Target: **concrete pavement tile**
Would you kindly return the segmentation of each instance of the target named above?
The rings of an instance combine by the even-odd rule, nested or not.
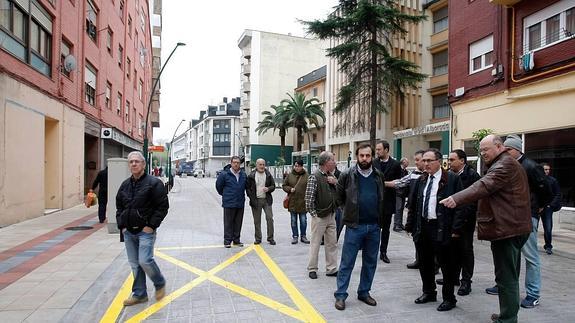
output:
[[[81,297],[88,289],[92,285],[92,281],[77,281],[73,282],[69,282],[64,286],[56,291],[44,304],[42,304],[41,308],[71,308]]]
[[[28,323],[45,322],[57,322],[66,314],[67,310],[65,309],[39,309],[32,313],[24,322]]]
[[[3,322],[22,322],[35,311],[33,310],[8,310],[6,311],[0,311],[0,318],[1,316]]]
[[[192,322],[204,323],[205,322],[215,322],[215,321],[214,317],[210,314],[206,314],[202,315],[197,315],[192,316]]]

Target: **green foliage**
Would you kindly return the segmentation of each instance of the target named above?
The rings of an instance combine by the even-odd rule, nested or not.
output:
[[[284,166],[285,164],[285,159],[281,156],[277,158],[275,162],[275,166]]]
[[[262,114],[265,117],[258,124],[255,130],[260,136],[270,130],[274,133],[278,129],[281,142],[281,146],[280,147],[281,151],[280,156],[285,159],[285,138],[287,130],[290,126],[288,119],[289,119],[284,106],[281,104],[277,106],[273,105],[271,107],[272,111],[263,111]]]
[[[479,145],[481,140],[487,136],[491,134],[494,134],[494,131],[491,129],[487,128],[485,129],[480,129],[476,131],[472,132],[472,137],[474,140],[474,144],[475,148],[479,154]]]
[[[288,93],[289,99],[282,100],[281,103],[285,108],[285,113],[288,119],[287,123],[297,131],[297,144],[296,142],[297,151],[301,151],[303,140],[303,134],[309,132],[309,126],[313,125],[317,128],[319,128],[321,124],[319,120],[325,121],[325,114],[317,98],[307,99],[304,93],[295,93],[293,96]]]
[[[415,89],[428,76],[418,72],[419,66],[393,55],[393,40],[406,34],[409,24],[416,24],[427,18],[422,15],[411,15],[402,13],[397,0],[340,0],[334,14],[328,16],[325,20],[303,21],[310,33],[321,39],[335,40],[335,45],[327,50],[327,55],[337,60],[341,72],[345,74],[348,83],[342,86],[337,96],[337,101],[334,112],[342,115],[344,120],[337,129],[339,133],[353,133],[366,130],[366,124],[369,122],[370,140],[373,145],[375,140],[377,113],[388,112],[390,103],[395,99],[402,103],[405,89]]]

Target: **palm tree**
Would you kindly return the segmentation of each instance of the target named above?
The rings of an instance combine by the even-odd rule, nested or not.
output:
[[[343,121],[336,130],[346,133],[366,130],[366,121],[369,120],[370,143],[374,146],[376,137],[376,118],[378,113],[387,113],[389,104],[395,99],[402,105],[406,87],[416,89],[418,85],[427,76],[418,72],[418,66],[399,57],[394,57],[392,51],[394,38],[407,34],[408,24],[417,23],[427,18],[421,15],[411,15],[402,13],[397,0],[340,0],[335,9],[335,13],[329,16],[325,20],[303,21],[308,31],[321,39],[335,39],[339,44],[327,49],[327,56],[337,59],[340,71],[347,77],[348,82],[340,88],[334,112],[343,115]]]
[[[274,111],[263,111],[262,114],[265,117],[258,124],[255,130],[260,136],[265,133],[269,130],[273,130],[273,134],[277,130],[279,131],[280,141],[280,153],[281,157],[285,162],[285,140],[287,129],[289,128],[288,117],[285,107],[280,104],[279,106],[272,105],[271,108]]]
[[[305,94],[301,93],[295,93],[293,96],[288,93],[289,99],[282,100],[281,103],[285,108],[288,119],[288,123],[291,127],[296,128],[297,134],[297,144],[296,142],[297,151],[301,151],[304,138],[303,139],[303,134],[309,132],[309,125],[313,125],[318,128],[320,125],[319,119],[321,118],[322,122],[325,122],[325,114],[322,107],[319,103],[319,99],[315,98],[307,100]]]

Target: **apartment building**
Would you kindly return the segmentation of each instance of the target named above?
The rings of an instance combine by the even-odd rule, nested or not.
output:
[[[287,93],[292,94],[298,78],[319,66],[325,65],[326,59],[323,42],[319,40],[253,30],[245,30],[238,41],[238,46],[241,51],[241,86],[242,100],[241,122],[243,130],[241,139],[245,145],[245,153],[246,161],[254,161],[258,158],[262,158],[273,164],[280,154],[280,138],[271,131],[259,136],[255,130],[262,119],[262,112],[269,110],[271,105],[279,105],[282,100],[288,98]],[[285,156],[291,156],[293,142],[291,131],[287,131]]]
[[[538,162],[547,162],[552,166],[553,174],[559,181],[563,197],[563,205],[571,208],[575,207],[575,173],[572,168],[575,163],[575,113],[572,106],[575,98],[575,0],[544,0],[538,1],[493,0],[489,1],[450,1],[450,25],[459,27],[449,29],[449,97],[453,112],[452,136],[454,148],[462,148],[471,156],[477,155],[472,139],[472,133],[479,129],[491,129],[499,135],[517,134],[522,135],[525,155]]]
[[[52,210],[63,209],[79,204],[106,158],[125,156],[130,150],[140,150],[143,137],[142,122],[151,84],[151,37],[148,0],[126,1],[102,1],[0,0],[0,129],[0,226],[6,225],[42,215]]]

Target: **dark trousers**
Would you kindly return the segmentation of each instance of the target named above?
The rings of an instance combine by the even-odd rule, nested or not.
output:
[[[391,221],[394,213],[384,214],[383,224],[381,228],[380,251],[381,254],[386,254],[389,240],[390,233],[390,229]]]
[[[335,211],[336,229],[337,237],[337,241],[339,241],[339,239],[341,232],[343,228],[343,221],[342,223],[343,217],[343,209],[342,207],[338,207]]]
[[[98,214],[99,222],[102,223],[105,221],[106,217],[107,200],[105,199],[100,198],[98,204]]]
[[[417,250],[419,257],[419,269],[423,286],[423,293],[434,295],[436,294],[435,272],[435,257],[437,256],[442,271],[444,283],[442,287],[442,296],[444,301],[457,302],[454,293],[454,283],[456,279],[456,264],[453,255],[453,244],[451,241],[445,242],[437,242],[437,220],[426,221],[422,219],[422,224],[421,233],[416,245]]]
[[[513,323],[517,323],[517,315],[519,308],[519,279],[521,259],[521,250],[528,238],[529,234],[504,239],[491,241],[491,248],[493,256],[495,276],[495,280],[497,284],[499,295],[500,316],[497,322]]]
[[[232,241],[238,244],[240,241],[240,236],[242,224],[243,220],[244,208],[224,208],[224,243],[229,245]]]
[[[544,240],[545,242],[544,249],[552,249],[552,238],[553,220],[552,215],[553,217],[553,212],[551,208],[547,206],[542,213],[541,216],[544,232]]]
[[[471,232],[464,231],[459,238],[451,240],[454,245],[456,261],[456,273],[455,278],[457,282],[461,273],[461,281],[465,281],[471,284],[474,268],[474,264],[473,235],[473,231]]]

